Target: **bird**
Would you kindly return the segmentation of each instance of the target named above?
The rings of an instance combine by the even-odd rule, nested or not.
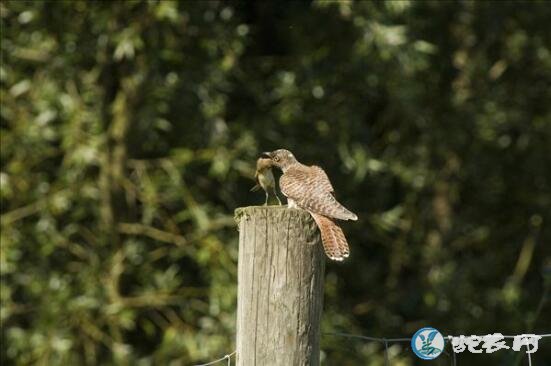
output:
[[[262,157],[257,160],[256,167],[255,177],[257,184],[251,188],[251,191],[257,191],[261,188],[265,191],[266,199],[264,205],[266,206],[268,203],[270,193],[275,196],[280,206],[281,202],[276,190],[276,184],[272,170],[272,163],[271,159]]]
[[[345,236],[341,228],[335,223],[334,219],[356,221],[358,216],[346,208],[335,199],[333,187],[327,175],[323,169],[316,165],[308,166],[300,163],[290,151],[285,149],[280,149],[270,152],[265,152],[260,155],[271,160],[272,166],[279,168],[283,173],[279,182],[281,192],[287,197],[289,208],[301,208],[309,212],[320,230],[324,251],[329,258],[336,261],[342,261],[350,255],[349,247]]]

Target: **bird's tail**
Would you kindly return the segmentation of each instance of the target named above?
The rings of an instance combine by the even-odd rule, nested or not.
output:
[[[349,256],[349,247],[347,241],[341,228],[335,224],[332,220],[324,216],[310,212],[320,230],[324,251],[329,258],[336,261],[342,261]]]

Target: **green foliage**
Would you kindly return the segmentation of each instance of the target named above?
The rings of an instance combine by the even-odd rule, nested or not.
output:
[[[2,32],[0,80],[1,86],[1,283],[2,363],[63,365],[76,364],[186,364],[214,359],[234,349],[237,243],[233,214],[235,207],[263,203],[263,194],[251,194],[254,161],[259,152],[286,147],[305,163],[318,163],[328,171],[341,201],[360,216],[359,222],[343,226],[353,248],[349,262],[328,265],[323,331],[342,331],[385,337],[410,335],[423,326],[432,325],[446,334],[549,332],[551,164],[551,61],[549,23],[551,8],[544,2],[323,2],[128,1],[108,3],[77,1],[38,2],[6,1],[0,3]],[[382,347],[377,344],[323,337],[323,362],[328,365],[382,364]],[[469,364],[512,363],[516,355],[502,350],[493,355],[460,356]],[[412,353],[394,345],[389,350],[396,364],[413,364]],[[551,346],[542,342],[535,359],[551,358]]]

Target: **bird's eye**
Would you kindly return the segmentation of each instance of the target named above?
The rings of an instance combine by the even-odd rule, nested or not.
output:
[[[275,158],[274,156],[274,161],[278,162],[280,159],[279,155],[278,157],[277,155]]]

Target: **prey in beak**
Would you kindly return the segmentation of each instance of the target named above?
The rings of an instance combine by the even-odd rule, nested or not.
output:
[[[261,188],[265,191],[265,195],[266,199],[264,205],[268,204],[269,197],[271,196],[275,197],[281,206],[281,202],[277,193],[275,179],[272,170],[272,161],[271,157],[265,157],[265,154],[270,154],[268,153],[262,153],[260,158],[257,161],[255,177],[257,184],[250,191],[256,191]]]

